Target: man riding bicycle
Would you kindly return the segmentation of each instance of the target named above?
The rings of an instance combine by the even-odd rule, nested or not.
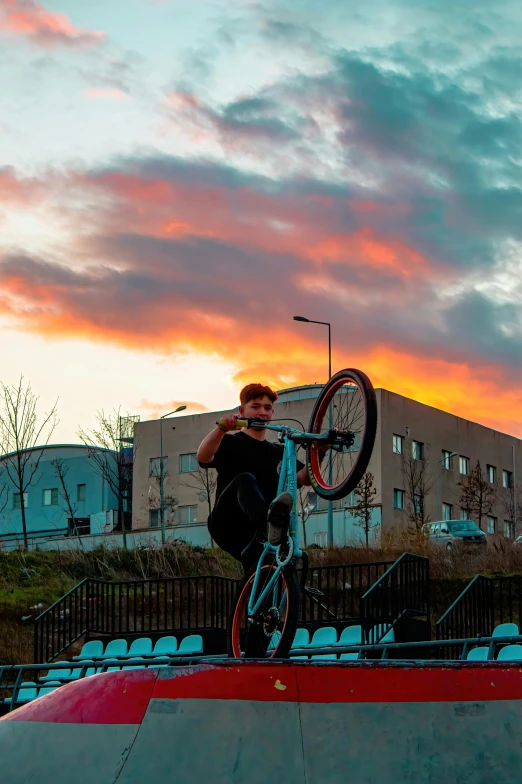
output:
[[[216,501],[208,520],[208,530],[214,540],[220,547],[242,563],[245,570],[259,555],[259,547],[254,546],[256,542],[267,538],[272,545],[279,545],[287,531],[293,498],[287,493],[282,493],[276,498],[278,479],[284,448],[282,444],[268,441],[264,427],[237,428],[236,420],[240,418],[256,418],[270,423],[274,413],[274,404],[278,396],[270,387],[259,384],[249,384],[240,391],[239,415],[229,414],[202,440],[197,453],[199,465],[204,468],[215,468],[217,472]],[[311,484],[303,462],[297,461],[297,478],[299,486]]]

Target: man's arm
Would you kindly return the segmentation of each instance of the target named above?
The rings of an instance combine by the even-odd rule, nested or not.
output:
[[[204,464],[211,463],[222,441],[224,436],[227,432],[237,430],[236,423],[237,416],[233,415],[228,415],[221,420],[223,424],[217,426],[204,438],[199,447],[197,453],[197,460]]]

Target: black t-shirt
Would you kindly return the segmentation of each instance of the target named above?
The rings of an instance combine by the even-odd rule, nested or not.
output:
[[[284,445],[266,440],[257,440],[241,431],[235,434],[229,433],[224,436],[219,447],[210,463],[199,463],[204,468],[215,468],[217,472],[216,502],[227,485],[239,474],[245,472],[253,474],[265,499],[269,503],[274,499],[277,493],[280,466],[284,451]],[[297,470],[303,469],[303,463],[297,460]]]

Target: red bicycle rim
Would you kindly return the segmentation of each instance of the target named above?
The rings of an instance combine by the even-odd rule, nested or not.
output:
[[[241,658],[241,623],[248,605],[248,601],[255,576],[255,571],[244,586],[235,608],[232,626],[232,650],[235,658]],[[285,611],[285,618],[283,628],[281,631],[281,637],[283,636],[286,626],[289,599],[287,582],[283,572],[281,576],[284,586],[284,590],[286,594]],[[266,565],[261,567],[261,572],[268,569],[272,571],[277,568],[275,565]],[[267,658],[273,658],[277,651],[275,650]]]
[[[331,485],[325,482],[322,477],[319,461],[319,449],[312,447],[310,453],[313,474],[319,486],[326,490],[331,490],[337,488],[345,481],[346,477],[344,477],[336,484]],[[363,396],[363,391],[359,385],[354,379],[347,382],[346,378],[341,378],[335,386],[331,386],[333,391],[330,397],[323,400],[316,416],[316,421],[322,423],[327,412],[327,409],[338,390],[347,383],[357,387]],[[313,432],[320,432],[319,426],[314,426]],[[364,430],[361,439],[361,444],[364,439]]]

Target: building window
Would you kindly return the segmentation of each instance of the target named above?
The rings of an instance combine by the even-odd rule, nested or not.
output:
[[[502,475],[502,484],[504,488],[508,488],[508,489],[512,487],[512,472],[505,470],[503,470]]]
[[[151,458],[149,461],[149,476],[154,477],[160,477],[161,473],[161,460],[163,460],[163,476],[168,475],[168,457],[163,455],[163,458],[157,457]]]
[[[514,526],[513,522],[509,521],[504,521],[504,535],[505,537],[510,539],[514,539]]]
[[[180,524],[188,524],[197,523],[197,505],[189,505],[185,506],[178,506],[178,520]]]
[[[448,470],[452,470],[452,456],[451,458],[452,452],[447,450],[442,450],[442,465],[444,469]]]
[[[13,493],[13,509],[22,509],[21,498],[21,493]],[[28,493],[23,493],[24,504],[24,508],[27,508],[28,504]]]
[[[460,519],[463,520],[469,520],[469,514],[468,510],[460,508]]]
[[[496,483],[496,467],[488,464],[487,467],[487,479],[489,483],[494,484]]]
[[[487,533],[493,535],[496,533],[496,524],[497,520],[496,517],[491,516],[487,516]]]
[[[400,489],[394,489],[393,494],[394,492],[394,508],[399,509],[404,509],[404,500],[405,492]]]
[[[187,454],[180,454],[179,459],[179,473],[190,473],[198,470],[198,463],[196,453],[189,453]]]
[[[452,504],[446,503],[442,503],[442,520],[446,521],[452,519],[453,508]]]
[[[318,546],[322,548],[326,547],[327,545],[327,532],[316,532],[314,535],[314,543]]]
[[[412,455],[413,459],[422,461],[424,458],[424,444],[421,442],[413,440],[412,443]]]
[[[353,507],[357,505],[358,501],[353,490],[343,499],[343,506],[346,507]]]
[[[469,475],[469,458],[461,456],[459,458],[459,470],[461,475],[465,475],[465,476]]]
[[[393,453],[395,454],[402,455],[404,452],[404,437],[400,435],[393,434]]]
[[[86,498],[86,484],[78,484],[77,487],[77,502],[85,502]]]
[[[150,509],[149,512],[149,526],[152,528],[158,528],[160,524],[160,513],[159,509]]]
[[[415,514],[418,515],[422,515],[422,496],[417,494],[415,494],[413,499],[414,501],[414,506]]]
[[[51,489],[43,489],[43,505],[45,506],[58,505],[58,490],[56,487]]]

